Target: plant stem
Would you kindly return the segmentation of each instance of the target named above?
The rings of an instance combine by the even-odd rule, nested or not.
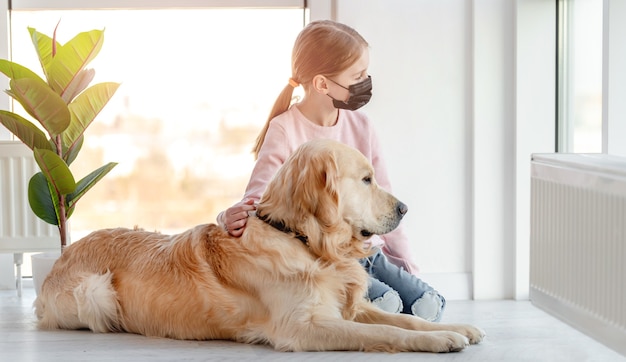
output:
[[[60,236],[61,246],[61,251],[62,253],[65,249],[67,242],[66,243],[67,235],[66,220],[64,220],[60,222],[58,227]]]
[[[61,252],[63,252],[66,246],[67,234],[67,221],[65,203],[65,195],[57,191],[57,194],[59,202],[59,216],[58,225],[60,237],[61,247]],[[62,135],[58,134],[55,139],[57,155],[63,160]]]
[[[58,227],[60,236],[61,246],[61,252],[63,252],[66,246],[67,234],[67,221],[65,209],[65,195],[59,194],[59,204],[60,202],[59,218],[60,218]]]

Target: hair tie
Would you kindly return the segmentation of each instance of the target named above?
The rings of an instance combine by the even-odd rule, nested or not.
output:
[[[294,88],[298,87],[300,84],[292,78],[289,78],[289,85],[290,85]]]

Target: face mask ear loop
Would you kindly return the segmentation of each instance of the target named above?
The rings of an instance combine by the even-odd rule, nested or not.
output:
[[[326,95],[331,98],[335,107],[335,108],[344,109],[349,109],[345,107],[349,105],[348,101],[339,100],[333,97],[329,94]],[[350,92],[350,89],[345,87],[333,80],[327,77],[325,78],[344,89],[349,91],[349,95],[348,100],[352,97],[352,92]]]
[[[349,88],[345,87],[340,84],[329,78],[325,78],[329,80],[335,84],[343,88],[344,89],[349,90]]]

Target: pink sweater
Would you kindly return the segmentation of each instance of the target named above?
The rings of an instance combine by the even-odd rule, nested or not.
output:
[[[357,111],[348,111],[340,109],[337,123],[330,127],[319,126],[309,121],[299,110],[296,106],[292,106],[289,110],[274,118],[271,122],[247,187],[244,198],[250,198],[258,201],[270,180],[291,153],[295,151],[301,144],[313,139],[330,139],[339,141],[357,149],[370,160],[374,167],[376,181],[384,189],[391,192],[391,186],[387,173],[384,161],[381,156],[380,145],[373,128],[364,113]],[[401,224],[397,229],[380,237],[374,235],[371,240],[372,246],[381,246],[384,253],[390,261],[410,272],[416,274],[419,270],[412,257],[408,243]]]

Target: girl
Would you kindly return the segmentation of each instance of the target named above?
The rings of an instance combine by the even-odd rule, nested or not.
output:
[[[371,96],[371,78],[368,74],[369,58],[368,43],[353,29],[343,24],[331,21],[315,21],[306,26],[297,37],[292,54],[292,76],[275,103],[269,117],[256,142],[254,153],[257,160],[244,196],[243,200],[218,215],[217,222],[233,236],[238,237],[243,233],[249,212],[255,210],[255,206],[273,175],[298,146],[311,139],[324,138],[340,141],[361,151],[373,164],[378,184],[390,192],[391,187],[374,130],[367,117],[356,110],[367,103]],[[396,230],[383,236],[374,236],[369,240],[377,250],[375,254],[361,261],[371,277],[367,295],[374,304],[387,311],[413,314],[430,321],[439,321],[445,305],[445,300],[438,292],[415,276],[418,268],[412,259],[407,239],[401,224]],[[302,85],[305,94],[301,102],[290,106],[294,88]]]

